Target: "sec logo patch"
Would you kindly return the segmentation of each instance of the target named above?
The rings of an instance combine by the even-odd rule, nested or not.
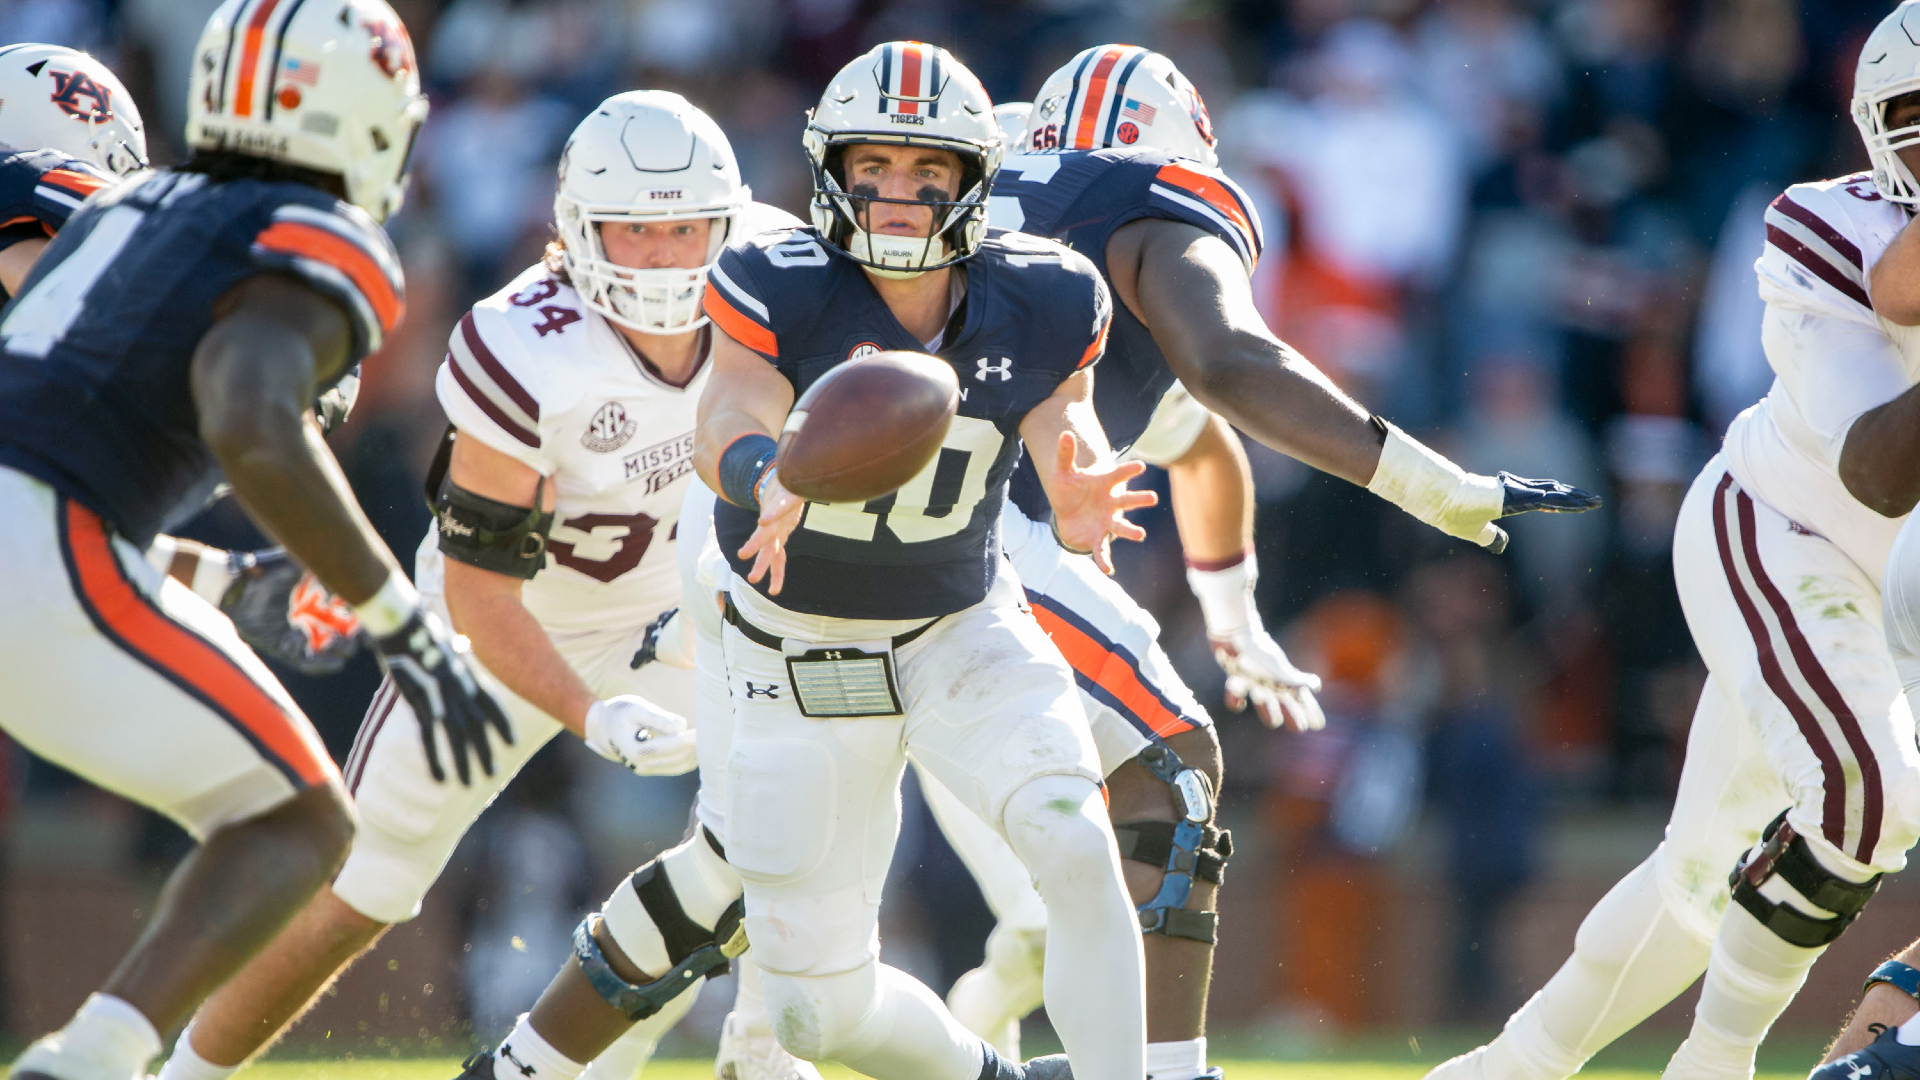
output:
[[[864,357],[877,354],[883,350],[877,343],[869,342],[862,342],[854,347],[848,354],[846,360],[851,361],[858,360]]]
[[[1133,144],[1139,137],[1139,129],[1135,123],[1128,121],[1120,124],[1116,130],[1116,137],[1121,144]]]
[[[582,445],[593,452],[608,453],[624,445],[635,433],[637,425],[627,414],[620,403],[609,401],[596,411],[581,439]]]

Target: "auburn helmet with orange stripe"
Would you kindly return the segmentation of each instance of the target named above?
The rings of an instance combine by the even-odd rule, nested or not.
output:
[[[1137,46],[1112,44],[1085,49],[1048,77],[1036,97],[1020,149],[1029,151],[1080,150],[1135,146],[1155,149],[1202,162],[1210,167],[1217,165],[1214,136],[1207,110],[1196,88],[1166,56]]]
[[[1005,154],[1005,144],[988,96],[977,78],[944,49],[920,42],[894,41],[877,46],[839,71],[810,115],[803,139],[814,173],[814,194],[810,207],[811,220],[825,243],[879,275],[902,277],[950,266],[974,255],[986,234],[986,196]],[[860,223],[867,203],[896,201],[848,190],[842,160],[847,147],[864,144],[920,146],[955,152],[963,163],[958,199],[920,202],[933,208],[932,235],[922,238],[869,233]]]
[[[148,167],[143,123],[135,103],[117,77],[101,62],[85,53],[57,45],[22,43],[0,49],[0,142],[17,150],[51,149],[121,176]]]
[[[188,100],[188,141],[193,149],[238,153],[341,176],[347,200],[384,222],[402,203],[413,144],[427,113],[412,42],[400,18],[384,0],[225,0],[208,20],[195,52]]]
[[[679,334],[707,323],[700,307],[708,272],[732,235],[734,222],[751,199],[726,136],[714,120],[677,93],[655,90],[623,92],[606,100],[575,128],[563,151],[554,206],[556,229],[562,241],[561,264],[589,307],[618,324],[648,334]],[[688,268],[633,268],[608,261],[600,230],[604,225],[693,220],[712,219],[705,263]]]

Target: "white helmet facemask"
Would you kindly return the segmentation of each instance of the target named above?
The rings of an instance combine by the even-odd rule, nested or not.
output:
[[[736,219],[751,199],[726,138],[714,121],[680,95],[662,91],[632,91],[609,98],[576,128],[562,157],[554,220],[563,244],[563,267],[589,307],[613,323],[642,333],[668,335],[696,330],[707,322],[701,306],[709,271],[735,232]],[[711,221],[704,262],[684,268],[635,268],[609,260],[603,233],[607,228],[699,220]]]
[[[884,197],[860,184],[847,189],[835,175],[841,154],[829,153],[816,183],[815,204],[829,206],[847,254],[879,276],[902,278],[953,265],[969,256],[978,244],[978,237],[970,237],[963,254],[949,239],[953,234],[985,231],[971,227],[975,221],[984,221],[984,189],[977,179],[955,199],[928,198],[908,199]],[[921,237],[872,232],[864,227],[877,204],[927,207],[931,212],[931,234]],[[963,184],[979,173],[978,155],[961,150],[962,161],[973,166],[963,169]]]

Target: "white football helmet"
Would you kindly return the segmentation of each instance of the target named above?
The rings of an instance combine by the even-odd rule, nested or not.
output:
[[[85,53],[55,45],[24,43],[0,48],[0,142],[19,150],[52,149],[120,176],[148,167],[144,127],[135,102],[120,81],[103,63]]]
[[[411,152],[427,111],[413,45],[401,20],[385,0],[225,0],[209,19],[196,47],[188,100],[188,141],[195,150],[230,151],[342,176],[347,199],[383,223],[403,201]]]
[[[751,200],[727,138],[715,121],[679,94],[663,91],[631,91],[609,98],[575,128],[561,157],[559,183],[554,203],[556,228],[563,242],[562,266],[588,305],[610,321],[647,334],[677,334],[696,329],[708,321],[700,309],[709,270],[734,232],[737,219]],[[704,263],[692,268],[631,268],[608,261],[600,231],[603,225],[685,220],[715,218]]]
[[[1885,123],[1886,105],[1891,99],[1920,89],[1920,0],[1906,0],[1880,22],[1863,44],[1857,66],[1850,112],[1870,155],[1873,181],[1880,194],[1887,200],[1911,206],[1920,205],[1920,184],[1899,157],[1897,151],[1920,143],[1920,124],[1889,131]]]
[[[986,197],[1006,151],[989,99],[977,78],[944,49],[918,42],[896,41],[877,46],[839,71],[809,116],[803,142],[814,172],[814,194],[810,207],[811,222],[828,245],[882,276],[904,277],[955,264],[974,255],[986,234]],[[847,191],[841,161],[847,146],[877,143],[929,147],[958,153],[964,166],[957,200],[922,202],[934,211],[932,235],[924,238],[873,234],[861,227],[858,209],[868,203],[894,201]]]
[[[1048,77],[1036,96],[1021,148],[1027,151],[1099,149],[1109,147],[1149,147],[1216,167],[1215,138],[1206,108],[1196,88],[1166,56],[1137,46],[1111,44],[1085,49]]]

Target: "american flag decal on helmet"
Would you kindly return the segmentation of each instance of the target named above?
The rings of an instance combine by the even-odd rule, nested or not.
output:
[[[879,89],[880,112],[885,115],[938,117],[939,99],[947,81],[941,70],[941,50],[928,44],[910,41],[883,46],[881,59],[874,72]]]
[[[1067,149],[1091,149],[1113,144],[1115,130],[1127,101],[1126,94],[1127,82],[1149,51],[1138,46],[1114,45],[1084,58],[1075,73],[1066,108],[1061,121],[1061,147]]]

